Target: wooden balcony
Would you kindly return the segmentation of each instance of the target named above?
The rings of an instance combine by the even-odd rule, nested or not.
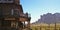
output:
[[[25,14],[20,14],[20,17],[24,17],[27,18],[31,17],[31,15],[27,13]]]
[[[29,21],[30,18],[31,20],[31,18],[30,14],[20,14],[20,20],[18,21]]]

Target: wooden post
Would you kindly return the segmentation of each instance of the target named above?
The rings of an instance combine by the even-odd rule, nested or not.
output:
[[[30,30],[30,22],[29,20],[27,25],[28,27],[27,26],[28,30]]]
[[[25,27],[25,20],[24,22],[24,29]]]

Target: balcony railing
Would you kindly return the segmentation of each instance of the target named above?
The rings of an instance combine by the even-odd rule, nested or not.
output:
[[[0,3],[13,3],[15,1],[13,0],[0,0]]]
[[[30,18],[31,16],[31,15],[27,13],[25,14],[20,14],[21,18],[22,17]]]

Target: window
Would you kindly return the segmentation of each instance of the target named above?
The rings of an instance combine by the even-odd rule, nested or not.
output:
[[[0,0],[1,3],[2,0]]]
[[[6,1],[8,0],[3,0]]]
[[[18,9],[14,9],[16,10],[12,9],[11,11],[11,15],[18,16],[19,14],[19,13]]]
[[[9,21],[3,21],[3,24],[1,25],[6,26],[11,26],[11,22]]]
[[[12,16],[14,14],[14,10],[12,8],[11,13]]]
[[[2,8],[0,6],[0,17],[2,17]]]
[[[18,10],[14,10],[14,15],[18,15]]]
[[[11,1],[13,0],[9,0],[7,1]]]

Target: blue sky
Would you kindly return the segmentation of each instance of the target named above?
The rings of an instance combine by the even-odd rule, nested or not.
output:
[[[21,4],[23,8],[25,14],[27,12],[31,14],[31,22],[34,22],[36,21],[41,17],[39,16],[47,13],[60,13],[60,0],[20,0]]]

